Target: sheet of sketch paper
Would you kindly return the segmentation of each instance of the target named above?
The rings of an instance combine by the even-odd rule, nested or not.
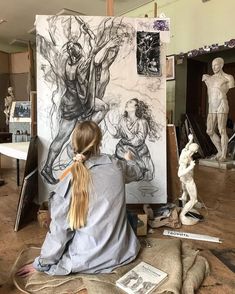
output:
[[[156,25],[156,19],[139,19],[119,17],[61,16],[37,16],[36,22],[37,34],[38,121],[38,135],[40,140],[39,163],[40,198],[44,200],[50,191],[54,189],[60,175],[65,168],[71,164],[73,153],[69,142],[71,134],[77,121],[93,120],[99,124],[102,129],[103,135],[102,152],[112,154],[121,160],[128,149],[141,168],[142,176],[139,181],[127,185],[127,203],[161,203],[166,202],[166,108],[165,61],[165,47],[161,40],[161,33]],[[137,70],[144,58],[141,49],[147,47],[147,60],[142,67],[142,72],[138,74]]]

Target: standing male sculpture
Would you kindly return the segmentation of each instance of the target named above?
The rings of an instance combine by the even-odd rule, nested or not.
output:
[[[213,75],[204,74],[202,79],[206,84],[208,91],[208,100],[209,106],[207,120],[207,133],[218,151],[215,157],[218,161],[225,161],[227,152],[228,138],[226,131],[227,120],[229,109],[227,97],[227,93],[230,89],[234,87],[234,79],[232,75],[227,74],[223,72],[224,59],[220,58],[215,58],[212,62],[212,69],[214,73]],[[217,126],[220,136],[216,132]]]
[[[11,111],[12,101],[14,100],[14,96],[13,89],[12,87],[8,87],[8,94],[5,98],[4,100],[4,104],[5,108],[4,111],[6,118],[6,122],[7,126],[9,124],[10,112]]]

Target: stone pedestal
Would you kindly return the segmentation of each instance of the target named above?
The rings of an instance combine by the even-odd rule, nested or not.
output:
[[[225,169],[235,169],[235,160],[227,160],[223,162],[220,162],[214,159],[200,159],[199,161],[199,165],[204,166],[216,168]]]

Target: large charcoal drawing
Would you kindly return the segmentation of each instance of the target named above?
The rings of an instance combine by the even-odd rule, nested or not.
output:
[[[163,47],[160,55],[159,34],[155,29],[151,32],[144,32],[145,28],[133,19],[126,18],[74,16],[38,16],[36,21],[37,27],[38,96],[39,135],[41,142],[39,153],[40,167],[40,186],[39,193],[43,199],[47,193],[54,188],[62,171],[71,163],[73,153],[69,142],[71,134],[77,121],[93,120],[99,124],[102,129],[103,135],[102,152],[114,154],[118,159],[123,160],[123,155],[127,149],[131,152],[141,168],[143,176],[139,182],[127,184],[127,201],[131,203],[140,202],[157,203],[166,201],[165,107],[165,82],[164,77],[155,77],[164,63],[165,53]],[[135,53],[140,51],[139,43],[143,41],[144,37],[153,39],[148,55],[151,61],[156,57],[157,63],[148,63],[146,77],[140,75],[135,71],[140,62],[140,57]],[[147,22],[154,24],[154,20],[146,19]]]

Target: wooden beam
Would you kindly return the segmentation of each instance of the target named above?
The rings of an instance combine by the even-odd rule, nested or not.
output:
[[[179,179],[177,174],[178,170],[178,166],[179,154],[177,141],[176,134],[176,130],[174,125],[172,124],[168,124],[167,127],[167,193],[168,197],[167,201],[170,202],[174,203],[178,198],[181,192],[181,187]]]
[[[154,17],[157,17],[157,3],[155,1],[154,6]]]
[[[114,5],[113,7],[114,0],[106,0],[106,15],[109,16],[114,16]]]

